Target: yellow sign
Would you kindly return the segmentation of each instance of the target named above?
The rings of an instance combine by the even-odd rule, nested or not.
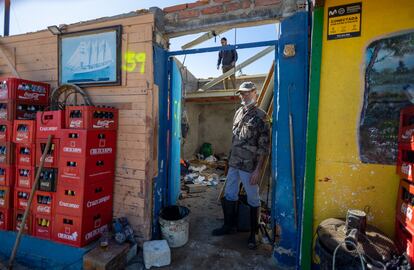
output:
[[[329,25],[328,34],[330,35],[343,34],[345,33],[360,32],[360,14],[352,14],[354,15],[349,15],[345,16],[330,18],[329,21]]]
[[[328,40],[348,38],[352,37],[356,37],[361,35],[361,21],[362,3],[354,3],[340,6],[336,6],[328,8]]]
[[[138,63],[139,65],[139,71],[142,75],[145,71],[146,53],[143,52],[137,53],[129,51],[125,53],[124,57],[125,61],[125,65],[121,67],[128,72],[132,72],[136,70]]]

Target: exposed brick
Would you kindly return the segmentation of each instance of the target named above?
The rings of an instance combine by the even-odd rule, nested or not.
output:
[[[223,6],[219,5],[221,6],[215,6],[206,8],[201,10],[202,14],[207,15],[219,13],[223,13]]]
[[[186,19],[195,17],[199,16],[199,11],[197,10],[183,10],[185,11],[181,11],[178,13],[179,19]]]
[[[239,1],[238,3],[234,3],[226,4],[225,7],[226,5],[226,10],[227,12],[236,10],[241,9],[242,5]]]
[[[244,0],[242,3],[242,8],[245,9],[252,7],[251,6],[251,1],[249,0]]]
[[[255,0],[255,6],[261,6],[276,5],[281,3],[281,0]]]
[[[214,0],[215,3],[227,3],[233,1],[231,0]]]
[[[178,5],[167,7],[163,9],[164,12],[169,13],[178,11],[183,10],[187,8],[187,4],[182,4]]]
[[[189,9],[202,6],[207,5],[208,5],[209,2],[207,1],[198,1],[194,3],[189,3],[187,4],[187,8]]]

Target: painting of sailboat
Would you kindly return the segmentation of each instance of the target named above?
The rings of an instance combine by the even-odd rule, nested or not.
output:
[[[116,29],[108,32],[92,33],[74,36],[61,37],[61,74],[60,78],[62,83],[90,84],[97,83],[114,83],[118,82],[119,75],[118,70],[117,55],[119,47],[119,43],[117,39],[118,34]]]

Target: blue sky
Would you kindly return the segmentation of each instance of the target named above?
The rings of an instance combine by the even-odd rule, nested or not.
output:
[[[161,8],[184,3],[195,2],[195,0],[159,0],[157,1],[149,0],[39,0],[11,0],[11,8],[10,35],[13,35],[45,29],[51,25],[68,24],[107,16],[111,16],[141,9],[146,9],[153,6],[157,6]],[[257,27],[233,29],[221,35],[227,37],[230,44],[251,42],[269,40],[276,38],[276,25],[266,25]],[[192,73],[200,78],[213,77],[217,76],[222,73],[216,69],[217,53],[205,53],[207,54],[190,55],[186,57],[185,64]],[[274,54],[272,53],[242,70],[244,74],[258,74],[267,73],[274,58]],[[171,50],[179,50],[181,46],[199,36],[199,34],[176,38],[171,40]],[[238,51],[239,55],[239,63],[244,60],[252,56],[265,48],[259,48],[255,49],[247,49]],[[196,47],[208,47],[221,45],[218,38],[216,41],[212,39]],[[1,34],[3,31],[3,10],[4,1],[0,0],[0,11],[1,17],[0,24]],[[183,60],[182,56],[179,60]]]

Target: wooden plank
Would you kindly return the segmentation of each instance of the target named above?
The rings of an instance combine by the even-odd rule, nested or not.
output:
[[[117,159],[116,164],[120,167],[135,168],[133,169],[145,170],[146,168],[146,162],[139,159],[127,159],[123,160],[121,159]],[[144,150],[143,148],[142,150]]]
[[[57,55],[58,52],[57,43],[56,44],[42,45],[38,45],[30,46],[30,44],[29,43],[27,47],[23,47],[17,48],[16,53],[16,57],[24,57],[30,55],[34,55],[46,52],[50,53],[54,53]]]
[[[150,41],[152,42],[153,34],[153,26],[150,24],[146,24],[144,25],[140,25],[128,26],[124,27],[124,33],[128,33],[128,42],[129,44],[133,43],[137,43],[141,42]]]
[[[50,69],[46,70],[28,71],[27,71],[19,73],[21,77],[29,80],[40,81],[57,81],[58,76],[57,71],[56,69]]]
[[[57,71],[58,65],[57,67],[57,62],[31,62],[33,63],[18,64],[16,65],[16,69],[19,73],[22,72],[39,71],[44,70],[49,71],[47,70],[56,69]]]
[[[116,175],[116,177],[120,177],[134,179],[140,179],[145,180],[145,171],[144,169],[130,168],[125,167],[121,167],[117,165],[115,173]]]
[[[130,159],[132,159],[140,161],[145,161],[145,156],[141,155],[137,155],[136,150],[124,149],[121,150],[123,151],[118,151],[117,154],[117,160]]]
[[[145,125],[139,126],[121,125],[120,125],[118,129],[118,133],[128,133],[141,134],[145,134],[146,132]]]
[[[146,142],[135,142],[127,141],[123,141],[119,143],[118,144],[118,149],[131,149],[142,150],[146,150],[147,148],[147,146]]]
[[[108,96],[102,96],[98,95],[94,94],[96,95],[90,95],[91,100],[95,103],[111,103],[116,102],[114,103],[130,102],[134,102],[138,103],[145,102],[146,100],[146,96],[144,95],[140,95],[120,96],[114,95]]]
[[[47,30],[40,30],[42,31],[28,33],[17,35],[9,36],[0,38],[0,43],[8,43],[23,42],[27,42],[33,40],[47,38],[51,36],[52,34]]]
[[[2,46],[0,46],[0,55],[8,67],[11,72],[15,77],[19,77],[19,74],[15,67],[15,61],[13,61],[15,54],[14,55],[15,50],[12,50],[13,54],[11,56],[9,52],[7,52],[7,49]]]
[[[259,99],[258,97],[257,103],[260,104],[261,104],[267,90],[271,80],[272,78],[273,80],[274,68],[275,63],[274,60],[269,71],[265,79],[264,83],[260,92]]]
[[[145,117],[146,113],[145,110],[141,109],[142,110],[119,110],[119,116],[120,118],[127,117]]]
[[[109,17],[101,18],[94,20],[89,21],[70,25],[69,24],[67,28],[67,32],[74,32],[78,31],[94,29],[104,27],[108,27],[118,25],[131,25],[150,24],[154,24],[154,17],[152,13],[147,14],[141,14],[134,16],[121,18],[122,15],[118,15],[120,18]]]
[[[14,47],[20,49],[22,48],[26,48],[32,46],[42,46],[46,45],[57,44],[58,41],[57,36],[52,35],[49,31],[49,35],[44,37],[40,38],[35,37],[34,39],[29,37],[29,35],[27,35],[27,39],[26,40],[22,40],[15,42],[6,42],[8,46]]]
[[[111,86],[106,87],[88,87],[87,90],[89,95],[94,96],[122,96],[141,95],[146,95],[148,90],[146,87],[133,87],[113,86]]]
[[[118,135],[118,141],[122,141],[139,142],[145,142],[145,134],[141,134],[125,133],[121,133],[119,134]]]

